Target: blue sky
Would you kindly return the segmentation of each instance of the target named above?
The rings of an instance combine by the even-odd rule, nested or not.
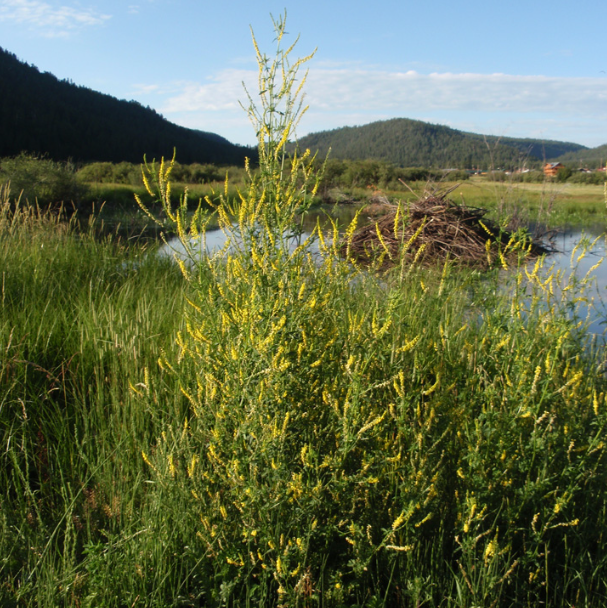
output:
[[[300,33],[296,54],[303,57],[317,47],[306,88],[309,110],[299,128],[299,134],[398,117],[414,118],[473,132],[504,136],[567,140],[593,147],[607,142],[607,21],[603,3],[585,0],[540,2],[536,0],[446,2],[442,0],[359,1],[283,0],[257,3],[233,0],[0,0],[0,45],[24,61],[73,82],[122,99],[133,99],[152,107],[177,124],[218,133],[236,143],[253,144],[256,136],[238,102],[244,100],[242,81],[255,91],[256,65],[249,27],[253,28],[261,48],[270,55],[274,48],[270,14],[277,16],[287,9],[289,41]]]

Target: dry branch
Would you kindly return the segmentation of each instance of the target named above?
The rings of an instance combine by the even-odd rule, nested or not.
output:
[[[550,252],[541,242],[534,240],[529,236],[507,231],[485,217],[487,210],[457,204],[446,198],[452,189],[445,192],[428,194],[424,197],[401,207],[386,204],[384,214],[380,219],[355,231],[349,243],[342,243],[341,250],[344,255],[348,249],[351,258],[361,265],[370,265],[380,261],[379,268],[388,268],[396,264],[403,255],[408,259],[416,259],[422,265],[442,264],[447,258],[463,265],[485,268],[501,261],[500,252],[505,260],[518,256],[524,249],[530,257]]]

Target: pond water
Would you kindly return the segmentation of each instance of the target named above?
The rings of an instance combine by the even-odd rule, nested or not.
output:
[[[585,277],[589,272],[593,279],[592,289],[586,295],[595,299],[592,306],[582,306],[579,311],[582,316],[589,315],[590,323],[588,332],[602,335],[606,328],[607,316],[607,261],[604,257],[607,255],[605,229],[603,225],[592,224],[584,227],[566,228],[559,231],[554,239],[553,244],[557,251],[546,259],[548,265],[554,265],[555,270],[562,270],[568,277],[573,271],[580,280]]]
[[[330,218],[337,222],[339,228],[347,227],[354,218],[358,209],[356,205],[336,205],[318,208],[311,211],[303,218],[301,227],[303,231],[301,239],[307,238],[314,230],[318,222],[324,227],[331,227]],[[212,255],[220,251],[226,244],[226,235],[221,229],[215,229],[206,231],[205,239],[199,239],[191,241],[192,252],[196,256],[206,254]],[[159,252],[160,256],[177,256],[183,259],[187,258],[185,248],[178,238],[173,238],[160,248]],[[299,243],[298,239],[292,238],[290,245],[293,250]],[[318,244],[311,244],[311,253],[318,253]],[[360,223],[368,222],[369,218],[362,215]]]
[[[583,306],[577,311],[584,316],[589,315],[590,322],[589,331],[595,334],[603,334],[607,325],[607,259],[596,268],[592,269],[606,254],[605,225],[591,224],[583,227],[565,227],[555,231],[551,244],[556,251],[548,256],[545,263],[545,269],[552,267],[557,271],[561,270],[567,278],[573,271],[580,280],[590,271],[594,281],[593,288],[588,295],[596,298],[591,307]],[[302,225],[304,238],[313,231],[318,221],[324,226],[330,227],[329,216],[338,222],[338,227],[346,228],[356,213],[357,207],[352,204],[317,209],[307,215]],[[226,236],[220,229],[206,232],[206,248],[201,238],[192,242],[194,255],[213,254],[221,250],[226,244]],[[160,255],[186,257],[185,249],[176,237],[161,248]],[[363,213],[360,218],[360,225],[372,220]],[[318,245],[312,244],[312,253],[318,253]],[[578,261],[579,256],[585,249],[587,253]],[[293,238],[292,247],[296,246],[298,242]]]

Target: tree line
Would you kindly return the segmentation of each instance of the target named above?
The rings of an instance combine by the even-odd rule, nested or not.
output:
[[[346,160],[374,159],[388,162],[401,167],[421,166],[436,169],[455,168],[459,169],[512,170],[523,167],[539,169],[545,160],[557,157],[565,153],[586,150],[584,146],[567,142],[545,141],[530,139],[502,138],[467,133],[444,126],[401,118],[354,127],[345,127],[329,131],[313,133],[300,139],[299,146],[320,152],[321,157],[330,154],[331,158]]]
[[[257,152],[251,148],[235,145],[218,135],[181,127],[170,122],[150,107],[145,107],[135,101],[121,100],[57,78],[48,72],[41,73],[37,68],[20,61],[16,56],[0,48],[0,87],[2,91],[0,98],[0,156],[14,156],[24,152],[37,155],[45,155],[54,160],[129,162],[139,162],[146,153],[149,158],[171,157],[175,146],[179,151],[181,161],[189,163],[243,164],[245,156],[254,158]]]

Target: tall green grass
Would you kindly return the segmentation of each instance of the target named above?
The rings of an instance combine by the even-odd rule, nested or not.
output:
[[[0,424],[2,441],[0,474],[2,493],[0,548],[1,605],[72,605],[87,598],[87,586],[96,579],[88,571],[105,556],[95,549],[112,543],[110,539],[146,534],[139,528],[146,490],[139,461],[141,449],[158,430],[154,420],[163,414],[144,411],[129,387],[156,373],[160,349],[171,350],[183,303],[183,281],[172,265],[157,258],[142,246],[129,246],[108,237],[99,242],[93,226],[79,230],[74,220],[65,223],[60,216],[34,208],[10,204],[6,192],[0,212],[2,287],[0,309]],[[176,399],[172,390],[161,398],[167,406]]]

